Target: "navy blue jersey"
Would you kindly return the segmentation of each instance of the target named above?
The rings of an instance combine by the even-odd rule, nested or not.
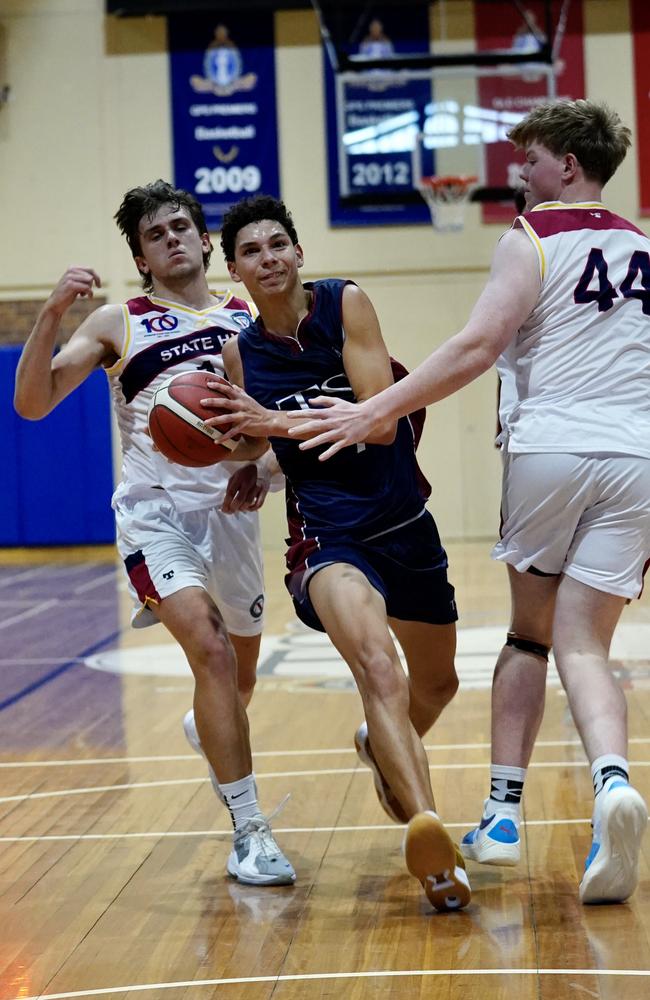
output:
[[[410,417],[398,420],[396,439],[391,445],[353,445],[343,449],[325,463],[319,462],[318,456],[325,448],[300,451],[298,439],[271,437],[271,444],[287,480],[287,505],[291,539],[340,536],[345,533],[362,540],[405,523],[421,514],[430,490],[419,469],[415,457],[416,431]],[[327,279],[304,284],[313,294],[311,310],[300,323],[295,337],[278,336],[266,330],[260,318],[237,335],[246,391],[267,409],[294,410],[308,407],[307,401],[319,395],[329,395],[353,401],[354,396],[343,366],[342,294],[347,280]],[[406,371],[398,365],[397,378]]]

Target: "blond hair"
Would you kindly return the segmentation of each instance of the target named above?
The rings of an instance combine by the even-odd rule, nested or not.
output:
[[[510,130],[508,137],[516,146],[524,148],[537,141],[557,157],[572,153],[576,157],[587,177],[604,185],[613,175],[623,160],[631,143],[631,132],[615,111],[603,103],[581,99],[545,103],[536,107],[521,121]]]

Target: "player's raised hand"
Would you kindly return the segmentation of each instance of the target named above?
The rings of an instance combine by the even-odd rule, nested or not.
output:
[[[71,266],[66,271],[52,292],[46,304],[46,308],[61,315],[70,307],[77,298],[93,298],[94,287],[101,288],[101,279],[94,269],[81,266]]]
[[[201,404],[207,408],[226,412],[205,420],[206,425],[222,429],[225,424],[227,428],[222,439],[227,440],[243,433],[251,437],[267,437],[271,430],[271,420],[274,414],[264,408],[238,386],[216,379],[213,383],[210,379],[206,384],[207,388],[219,390],[219,396],[202,399]]]
[[[309,401],[312,408],[308,413],[304,410],[290,411],[288,415],[295,421],[295,426],[289,429],[289,437],[308,438],[300,443],[300,449],[305,450],[324,445],[330,445],[319,457],[320,462],[330,458],[343,448],[353,444],[366,441],[380,421],[375,418],[368,401],[361,403],[355,403],[326,396],[319,396]]]

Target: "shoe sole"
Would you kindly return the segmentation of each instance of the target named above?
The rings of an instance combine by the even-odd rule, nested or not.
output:
[[[419,880],[429,900],[434,908],[442,912],[454,911],[467,906],[471,898],[471,891],[461,855],[437,815],[432,812],[422,812],[413,817],[408,824],[404,842],[404,851],[407,868],[411,874]]]
[[[409,818],[395,797],[391,792],[373,757],[369,753],[365,743],[361,742],[356,732],[354,740],[356,750],[360,759],[370,770],[372,774],[377,797],[385,813],[395,822],[403,825],[409,823]]]
[[[464,858],[477,862],[481,864],[504,867],[514,867],[520,862],[520,844],[509,845],[496,842],[492,842],[481,846],[473,844],[467,844],[461,841],[460,850]]]
[[[628,787],[623,789],[615,789],[609,793],[603,803],[601,815],[601,841],[598,853],[585,873],[579,887],[580,900],[584,904],[623,902],[632,894],[638,882],[638,860],[641,842],[648,823],[648,812],[646,804],[641,796],[635,789]]]
[[[290,876],[279,876],[269,879],[262,876],[258,878],[253,876],[243,875],[232,869],[229,863],[227,866],[227,873],[231,878],[241,884],[259,886],[290,886],[294,884],[296,880],[296,875]]]

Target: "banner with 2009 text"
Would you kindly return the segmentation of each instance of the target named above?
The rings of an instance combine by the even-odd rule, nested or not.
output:
[[[277,129],[273,12],[256,11],[254,17],[228,10],[218,14],[173,15],[168,18],[175,184],[196,194],[202,205],[210,232],[220,229],[223,216],[231,205],[245,196],[261,193],[279,196],[279,165]]]

